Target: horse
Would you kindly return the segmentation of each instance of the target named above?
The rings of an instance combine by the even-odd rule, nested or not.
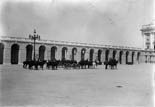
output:
[[[105,68],[106,69],[108,69],[109,62],[107,60],[104,62]]]
[[[33,69],[33,66],[37,71],[38,67],[39,65],[41,69],[42,68],[43,71],[43,67],[46,62],[46,60],[41,61],[37,60],[39,61],[34,60],[30,60],[32,61],[24,61],[23,64],[23,68],[27,68],[27,65],[29,69]]]
[[[48,60],[50,61],[46,62],[46,66],[49,70],[50,68],[51,66],[52,68],[52,70],[57,69],[59,64],[60,64],[60,60]]]
[[[40,67],[43,71],[44,64],[48,61],[44,60],[42,61],[37,61],[37,66],[41,66]]]
[[[107,59],[104,63],[105,67],[105,69],[108,69],[108,65],[109,67],[110,65],[111,69],[115,69],[113,68],[117,69],[117,67],[118,61],[116,59],[112,59],[112,57],[108,62]]]
[[[29,61],[23,61],[23,68],[27,68],[27,67],[29,63]]]
[[[86,69],[87,64],[89,68],[89,65],[88,62],[89,64],[88,60],[80,60],[78,63],[78,64],[81,68],[81,69],[85,68]]]

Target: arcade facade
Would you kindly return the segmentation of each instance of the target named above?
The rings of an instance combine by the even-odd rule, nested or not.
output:
[[[50,60],[54,59],[61,60],[74,60],[78,61],[87,59],[91,61],[98,60],[102,62],[106,61],[104,60],[109,60],[109,58],[114,58],[119,61],[120,64],[125,64],[129,62],[135,64],[137,63],[154,62],[155,60],[154,50],[144,50],[140,48],[127,47],[119,46],[104,45],[94,44],[81,43],[69,42],[62,41],[44,40],[36,40],[36,48],[35,46],[36,59],[38,58],[41,60]],[[28,60],[32,60],[34,51],[33,48],[33,41],[27,38],[11,37],[7,37],[5,36],[0,38],[0,64],[21,64],[23,61]]]

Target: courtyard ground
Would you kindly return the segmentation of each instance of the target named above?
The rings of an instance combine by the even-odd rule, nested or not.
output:
[[[95,69],[69,70],[60,69],[58,70],[33,70],[23,69],[21,65],[0,65],[0,105],[3,106],[43,106],[58,107],[62,106],[73,107],[83,107],[106,106],[133,106],[131,107],[140,106],[153,107],[154,103],[153,89],[154,87],[154,73],[153,68],[155,64],[137,64],[133,65],[118,65],[118,70],[109,70],[111,69],[105,70],[102,65]]]

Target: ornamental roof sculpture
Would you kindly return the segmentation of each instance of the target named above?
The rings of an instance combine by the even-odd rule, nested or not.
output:
[[[150,31],[151,31],[155,32],[155,20],[153,20],[152,23],[145,25],[143,25],[141,31],[143,32],[147,31],[145,32]]]

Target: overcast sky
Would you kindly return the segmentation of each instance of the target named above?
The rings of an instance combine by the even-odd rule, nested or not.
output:
[[[45,0],[44,2],[38,1],[28,1],[18,0],[14,1],[8,0],[0,4],[1,7],[0,30],[1,37],[3,35],[7,36],[28,37],[28,35],[33,33],[33,29],[35,28],[42,39],[47,39],[65,41],[93,43],[109,45],[122,45],[136,47],[142,47],[142,38],[140,29],[142,25],[151,23],[153,19],[154,15],[153,0]]]

